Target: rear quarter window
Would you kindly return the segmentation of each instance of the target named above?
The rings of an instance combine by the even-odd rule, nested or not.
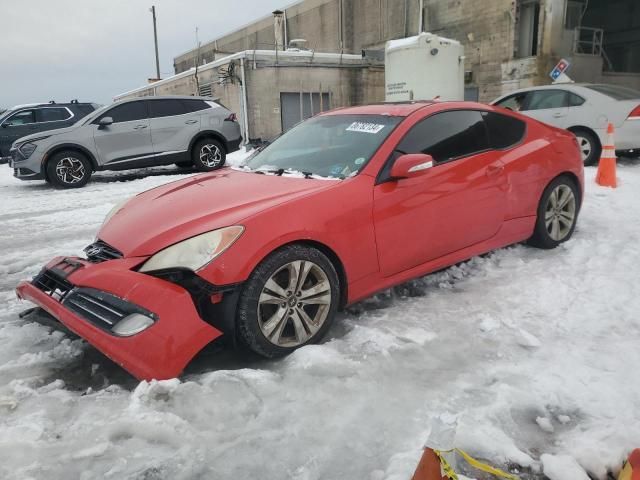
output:
[[[505,149],[516,145],[523,140],[526,130],[526,123],[519,119],[509,116],[493,112],[483,112],[483,117],[488,133],[490,148],[497,149]]]
[[[183,99],[181,101],[187,113],[191,113],[211,108],[212,107],[203,100],[196,99],[190,100],[192,99]]]

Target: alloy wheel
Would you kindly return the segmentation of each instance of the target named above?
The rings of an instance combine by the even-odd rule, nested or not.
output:
[[[567,237],[573,227],[576,216],[576,198],[571,188],[565,184],[561,184],[554,189],[549,197],[545,212],[545,225],[550,238],[557,242],[561,241]]]
[[[263,288],[258,301],[258,320],[260,329],[267,340],[273,344],[282,347],[296,347],[305,343],[321,329],[327,318],[332,302],[331,284],[325,272],[316,263],[300,260],[291,262],[281,267],[268,279]]]
[[[85,175],[85,168],[83,162],[77,158],[73,157],[66,157],[59,160],[56,166],[56,176],[64,183],[69,184],[73,184],[81,182]]]
[[[201,147],[199,155],[200,160],[205,167],[213,168],[219,165],[222,160],[222,153],[220,149],[217,145],[213,144],[206,144]]]
[[[593,149],[591,142],[588,138],[580,136],[576,136],[578,142],[582,160],[584,163],[588,159]]]

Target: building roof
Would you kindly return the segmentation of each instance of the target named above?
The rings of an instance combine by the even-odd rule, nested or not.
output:
[[[369,60],[364,60],[361,55],[316,52],[303,50],[302,51],[294,50],[277,51],[273,50],[247,50],[229,55],[198,67],[199,73],[225,65],[235,60],[246,59],[249,61],[269,60],[273,61],[277,58],[279,62],[288,63],[286,62],[295,63],[301,66],[307,66],[320,65],[329,63],[332,64],[345,65],[350,64],[373,65],[378,64]],[[115,95],[115,100],[140,92],[152,89],[157,86],[173,82],[178,79],[195,75],[195,67],[183,72],[149,84]]]

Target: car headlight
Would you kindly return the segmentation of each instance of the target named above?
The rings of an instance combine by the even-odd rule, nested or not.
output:
[[[145,262],[139,270],[141,272],[147,272],[172,268],[186,268],[195,271],[201,269],[222,253],[234,243],[244,231],[244,226],[230,226],[195,236],[166,248],[157,253]]]
[[[36,149],[37,147],[38,146],[32,143],[26,143],[22,145],[21,145],[18,149],[22,156],[26,159],[30,157]]]

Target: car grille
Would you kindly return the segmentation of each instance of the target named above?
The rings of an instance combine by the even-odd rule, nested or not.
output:
[[[52,270],[43,269],[40,273],[33,278],[32,283],[36,287],[50,296],[60,301],[65,298],[68,293],[73,289],[73,285],[65,279]]]
[[[156,315],[136,305],[126,301],[114,295],[96,289],[79,287],[72,290],[64,299],[62,303],[68,309],[98,327],[104,330],[110,331],[122,320],[126,317],[134,313],[139,313],[154,319],[157,319]]]
[[[119,251],[105,242],[98,240],[85,248],[84,251],[89,261],[93,263],[99,263],[110,260],[122,258],[123,254]]]

